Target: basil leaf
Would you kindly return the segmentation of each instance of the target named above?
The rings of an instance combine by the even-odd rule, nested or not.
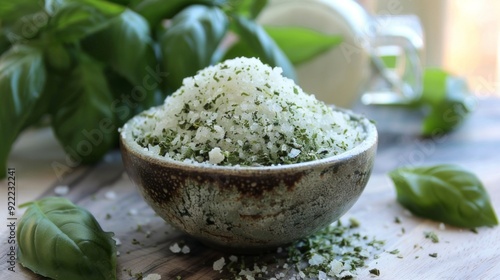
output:
[[[105,77],[103,66],[96,61],[82,53],[79,56],[78,64],[73,70],[65,79],[61,85],[58,94],[59,98],[53,106],[58,109],[52,113],[52,126],[56,136],[68,155],[70,156],[75,163],[90,163],[98,160],[112,147],[116,144],[117,136],[117,127],[111,105],[113,101],[112,96]]]
[[[19,20],[19,19],[28,14],[32,14],[39,11],[44,8],[40,3],[40,1],[32,0],[27,0],[5,1],[5,0],[0,2],[0,18],[3,25],[7,24],[8,25]]]
[[[440,69],[434,68],[424,69],[423,80],[423,89],[421,99],[422,102],[433,105],[438,105],[441,101],[445,99],[447,90],[446,87],[446,82],[449,76],[447,72]]]
[[[133,93],[135,97],[131,99],[138,108],[138,112],[144,110],[156,104],[155,96],[155,92],[161,89],[160,84],[165,82],[165,76],[159,71],[159,67],[153,47],[153,42],[150,35],[150,29],[145,19],[138,14],[128,8],[119,17],[115,18],[109,26],[103,30],[86,38],[82,43],[83,49],[94,57],[108,65],[117,73],[126,78],[132,85],[136,87],[127,92],[128,96]]]
[[[1,22],[3,28],[8,41],[13,44],[17,43],[28,44],[32,40],[38,37],[43,29],[45,28],[49,20],[49,16],[47,14],[43,9],[38,11],[24,14],[16,20],[11,22]]]
[[[422,134],[425,136],[432,136],[438,134],[447,133],[453,130],[460,125],[473,110],[474,105],[472,96],[464,79],[451,75],[439,69],[427,69],[424,73],[424,79],[423,92],[421,102],[425,105],[430,106],[430,113],[424,118],[422,126]]]
[[[70,54],[70,50],[66,48],[63,44],[56,42],[50,42],[44,49],[44,58],[49,69],[55,72],[63,72],[63,73],[71,69],[73,63],[72,58]]]
[[[247,18],[254,19],[256,18],[267,4],[269,2],[266,0],[234,0],[230,2],[233,7],[232,6],[231,12],[242,16]]]
[[[209,6],[219,6],[223,5],[227,1],[223,0],[167,0],[169,1],[161,0],[144,0],[132,5],[134,10],[143,16],[149,23],[151,27],[155,27],[160,23],[162,19],[170,19],[182,10],[187,7],[191,5],[197,4],[201,4]]]
[[[116,244],[112,238],[113,233],[103,231],[101,227],[91,213],[84,209],[75,205],[65,198],[57,197],[48,197],[40,200],[28,203],[22,206],[29,206],[19,222],[17,230],[18,252],[18,259],[21,264],[38,274],[55,279],[70,279],[74,280],[83,279],[116,279]]]
[[[39,99],[43,90],[46,78],[46,73],[43,61],[43,54],[40,49],[23,45],[16,45],[0,57],[0,128],[0,169],[0,178],[5,177],[6,167],[6,161],[12,145],[26,123],[30,113]]]
[[[169,75],[167,81],[169,88],[176,89],[180,87],[184,78],[195,75],[197,71],[212,64],[212,60],[218,46],[225,35],[229,24],[227,17],[219,8],[200,5],[192,5],[183,10],[172,19],[172,25],[160,36],[160,48],[163,55],[162,65],[164,69]]]
[[[64,5],[56,11],[52,18],[48,27],[49,31],[56,40],[60,42],[75,42],[106,27],[112,21],[110,20],[122,13],[125,9],[120,6],[111,4],[105,5],[101,4],[91,5],[87,3],[83,3],[71,2],[71,3]]]
[[[493,226],[499,224],[493,209],[487,192],[478,178],[473,174],[456,165],[438,165],[434,166],[413,168],[405,167],[396,169],[390,172],[389,175],[393,181],[396,188],[398,202],[416,215],[460,227],[471,228],[483,226]]]
[[[337,35],[328,35],[310,29],[297,27],[277,27],[268,26],[264,27],[266,31],[273,39],[294,65],[296,65],[306,61],[316,56],[329,50],[338,45],[342,42],[342,37]]]
[[[0,56],[9,49],[10,49],[11,45],[11,44],[7,38],[6,33],[5,35],[5,31],[6,30],[0,29]]]
[[[236,15],[234,17],[234,21],[237,33],[242,44],[246,44],[252,51],[256,57],[260,58],[262,62],[273,67],[278,66],[283,69],[283,75],[294,80],[296,79],[294,67],[290,61],[284,53],[262,27],[253,21],[240,16]],[[227,55],[226,58],[235,58]],[[227,54],[234,54],[234,52],[230,52]]]

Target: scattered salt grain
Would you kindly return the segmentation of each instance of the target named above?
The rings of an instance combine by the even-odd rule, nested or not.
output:
[[[67,194],[68,194],[69,190],[69,187],[66,185],[59,185],[61,186],[57,186],[54,188],[54,192],[56,195],[63,196]]]
[[[170,251],[174,253],[178,253],[181,252],[181,249],[179,245],[177,244],[179,243],[175,243],[169,247]]]
[[[221,271],[225,264],[225,260],[224,257],[221,257],[221,258],[214,262],[213,265],[213,270],[217,271]]]
[[[439,230],[443,230],[442,231],[446,230],[446,227],[444,223],[440,223],[439,226]]]
[[[161,279],[161,275],[154,273],[153,274],[149,274],[145,277],[141,279],[145,280],[159,280]]]
[[[104,196],[106,199],[111,200],[115,200],[117,196],[115,192],[113,191],[107,191]]]
[[[129,215],[134,216],[138,214],[138,210],[134,208],[130,208],[132,209],[129,209],[128,213]]]
[[[181,250],[182,253],[185,254],[186,254],[190,253],[190,248],[186,245],[184,245]]]
[[[114,238],[116,245],[116,246],[120,246],[122,244],[120,239],[116,237],[112,237],[113,240]]]

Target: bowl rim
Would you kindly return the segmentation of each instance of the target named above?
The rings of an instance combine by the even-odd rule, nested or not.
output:
[[[378,141],[378,133],[374,122],[364,116],[347,109],[331,106],[333,110],[340,111],[347,114],[352,118],[360,122],[366,133],[366,138],[360,143],[351,149],[339,154],[321,159],[289,164],[262,166],[249,166],[233,165],[229,166],[208,164],[193,164],[164,157],[156,154],[144,152],[144,148],[132,139],[131,135],[131,129],[128,129],[140,114],[133,117],[124,124],[119,130],[120,147],[122,155],[126,151],[143,160],[164,166],[200,171],[219,173],[248,173],[253,174],[267,172],[282,172],[288,170],[305,170],[320,166],[329,166],[333,164],[356,156],[368,151],[372,148],[376,148]]]

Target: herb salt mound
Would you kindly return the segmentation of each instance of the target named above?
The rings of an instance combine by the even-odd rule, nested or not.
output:
[[[148,152],[178,161],[218,165],[264,166],[299,163],[328,157],[342,153],[356,146],[365,138],[365,133],[361,125],[347,114],[337,111],[318,100],[312,95],[306,93],[291,80],[282,76],[282,69],[278,67],[271,68],[255,58],[237,58],[200,70],[195,76],[184,79],[183,84],[179,89],[166,99],[163,105],[141,113],[132,134],[136,142]]]

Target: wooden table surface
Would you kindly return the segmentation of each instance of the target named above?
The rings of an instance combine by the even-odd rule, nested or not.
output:
[[[475,173],[481,179],[490,195],[496,213],[500,215],[500,98],[483,98],[478,100],[476,110],[457,131],[439,138],[423,139],[418,136],[420,121],[418,114],[402,111],[398,109],[357,106],[354,110],[376,120],[379,133],[379,147],[373,172],[366,188],[359,200],[342,219],[353,217],[360,221],[359,233],[385,240],[384,251],[379,258],[369,260],[366,268],[358,270],[358,279],[500,279],[500,227],[488,228],[479,228],[477,233],[449,226],[443,228],[439,223],[411,216],[395,201],[395,189],[387,175],[390,170],[402,165],[425,165],[445,163],[458,164]],[[56,186],[69,186],[69,192],[65,196],[77,204],[91,211],[106,231],[113,231],[122,244],[118,246],[117,269],[118,279],[136,279],[135,275],[141,273],[145,276],[151,273],[161,274],[162,279],[211,279],[228,277],[212,269],[213,262],[228,254],[208,248],[175,230],[158,218],[142,199],[124,172],[119,152],[114,150],[95,166],[78,166],[62,177],[60,166],[65,163],[65,156],[48,128],[25,132],[17,142],[10,157],[8,166],[16,169],[16,198],[18,204],[38,198],[53,195]],[[3,225],[0,229],[0,279],[43,279],[17,264],[15,273],[7,270],[8,228]],[[3,179],[0,183],[0,218],[3,224],[7,225],[7,182]],[[186,244],[190,247],[190,254],[174,254],[168,248],[175,243]],[[423,235],[427,231],[434,231],[440,238],[440,243],[433,243]],[[288,280],[295,272],[291,269],[272,269],[273,272],[284,272]],[[380,269],[380,276],[370,275],[368,271],[373,268]],[[22,209],[17,209],[16,217],[22,216]],[[396,255],[387,252],[398,249],[400,253]],[[430,253],[438,253],[437,258],[429,257]],[[394,222],[397,216],[402,223]],[[269,273],[264,279],[272,277]]]

